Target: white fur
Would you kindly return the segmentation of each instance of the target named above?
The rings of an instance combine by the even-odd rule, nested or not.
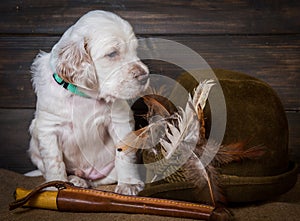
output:
[[[146,89],[149,83],[147,68],[136,55],[137,41],[129,23],[112,13],[101,11],[91,11],[82,17],[66,31],[50,53],[40,52],[32,64],[33,84],[37,96],[36,113],[30,127],[31,138],[29,152],[32,160],[45,177],[46,181],[57,180],[70,181],[79,186],[85,187],[113,183],[118,181],[117,192],[125,194],[137,194],[144,186],[138,174],[135,163],[136,159],[135,153],[120,153],[115,150],[115,145],[127,134],[133,129],[133,116],[127,103],[123,99],[133,98]],[[87,98],[76,95],[65,89],[54,81],[52,74],[55,72],[66,81],[78,86],[79,90],[92,98]]]

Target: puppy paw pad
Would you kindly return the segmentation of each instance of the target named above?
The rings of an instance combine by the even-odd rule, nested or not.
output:
[[[68,181],[72,183],[76,186],[79,187],[88,188],[89,186],[86,180],[83,179],[79,177],[72,175],[68,177]]]
[[[144,184],[129,184],[121,183],[123,184],[118,184],[115,189],[115,192],[120,194],[129,195],[136,195],[141,191],[144,189]]]

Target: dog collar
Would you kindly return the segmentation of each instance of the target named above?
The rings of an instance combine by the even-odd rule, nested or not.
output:
[[[65,81],[61,78],[59,77],[57,73],[54,73],[53,76],[54,80],[60,85],[67,90],[79,96],[87,98],[89,98],[91,97],[82,92],[78,90],[77,86],[74,85]]]

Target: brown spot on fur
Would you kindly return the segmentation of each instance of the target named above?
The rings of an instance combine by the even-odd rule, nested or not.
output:
[[[97,89],[98,85],[98,81],[93,61],[90,55],[90,51],[88,45],[88,39],[84,39],[84,42],[72,42],[67,45],[63,47],[58,55],[57,68],[58,75],[65,81],[69,83],[83,85],[91,89]]]

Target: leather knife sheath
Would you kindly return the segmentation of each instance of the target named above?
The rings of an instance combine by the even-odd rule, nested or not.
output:
[[[15,194],[16,201],[10,204],[10,210],[23,206],[65,211],[74,212],[112,212],[138,214],[144,214],[175,217],[197,219],[204,220],[226,220],[224,216],[224,212],[222,208],[216,208],[212,206],[181,201],[163,199],[147,197],[134,196],[130,196],[92,189],[88,189],[76,187],[69,183],[60,181],[51,181],[53,182],[46,183],[36,188],[31,191],[20,188],[17,188]],[[45,187],[57,187],[58,191],[42,191]]]

